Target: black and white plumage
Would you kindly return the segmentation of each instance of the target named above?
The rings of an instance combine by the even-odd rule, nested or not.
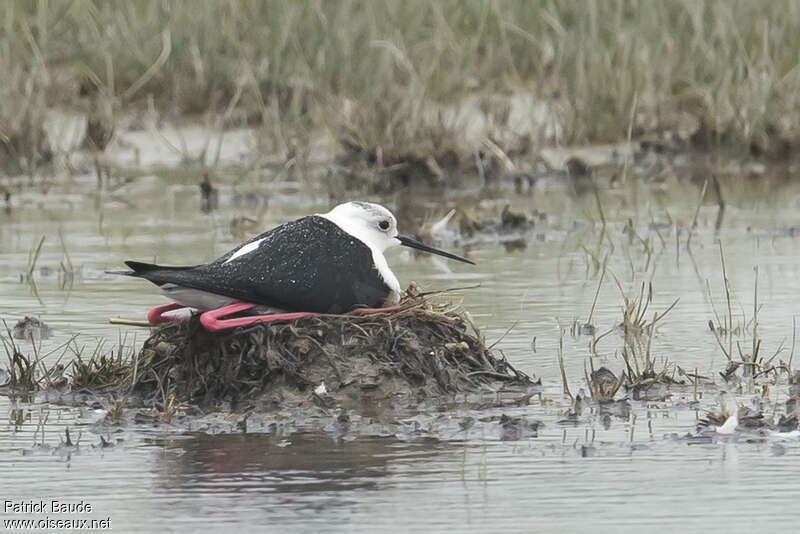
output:
[[[131,261],[124,262],[133,270],[119,273],[146,279],[159,286],[168,297],[182,305],[201,310],[210,310],[239,301],[254,303],[273,311],[298,311],[324,313],[343,313],[358,307],[372,308],[393,305],[399,301],[401,290],[399,282],[384,257],[384,251],[394,246],[404,245],[469,263],[466,259],[438,250],[398,234],[395,218],[389,210],[380,205],[363,202],[349,202],[337,206],[327,213],[309,216],[281,225],[242,244],[211,263],[193,266],[169,267]]]

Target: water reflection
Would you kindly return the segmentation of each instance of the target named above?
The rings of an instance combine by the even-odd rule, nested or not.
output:
[[[152,468],[157,475],[158,493],[169,495],[194,495],[193,503],[200,498],[210,510],[216,503],[225,502],[225,511],[217,510],[215,514],[227,517],[256,518],[260,521],[297,521],[299,512],[306,510],[326,514],[316,520],[327,517],[335,524],[335,518],[357,511],[367,492],[382,495],[401,479],[412,477],[421,481],[437,476],[431,465],[447,465],[458,460],[461,446],[429,440],[408,443],[389,438],[364,437],[351,441],[332,439],[330,435],[302,433],[285,439],[261,435],[196,435],[189,439],[173,442],[151,441],[150,446],[163,446],[163,452],[156,456]],[[181,503],[179,507],[193,507],[197,504]]]
[[[359,489],[375,489],[380,479],[390,475],[397,460],[424,460],[446,452],[450,446],[431,440],[408,443],[402,443],[390,438],[367,438],[345,441],[323,434],[298,433],[286,438],[258,435],[198,435],[189,440],[176,442],[150,441],[152,445],[163,446],[166,454],[159,456],[155,467],[159,474],[159,481],[166,488],[177,488],[184,486],[212,491],[242,491],[255,489],[265,493],[343,492]]]

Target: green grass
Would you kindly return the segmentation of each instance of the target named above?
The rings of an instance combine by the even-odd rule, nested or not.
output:
[[[492,133],[502,133],[508,108],[492,104],[498,95],[531,94],[552,106],[563,129],[559,143],[604,142],[625,139],[630,126],[635,134],[672,128],[688,116],[705,125],[714,143],[773,149],[780,138],[796,138],[800,35],[800,3],[789,1],[764,2],[725,0],[656,2],[630,0],[509,2],[414,0],[271,2],[242,1],[176,2],[148,0],[107,2],[7,0],[0,5],[0,139],[0,158],[11,156],[29,166],[42,158],[41,129],[45,108],[83,108],[78,86],[91,79],[120,113],[139,111],[152,104],[165,117],[202,114],[219,124],[260,124],[266,149],[282,151],[306,145],[312,133],[327,132],[339,140],[345,133],[364,148],[380,148],[386,153],[431,153],[459,143],[463,125],[438,112],[474,96],[495,119]]]

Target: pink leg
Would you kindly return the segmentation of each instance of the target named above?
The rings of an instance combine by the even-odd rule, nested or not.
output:
[[[171,321],[173,319],[166,317],[162,317],[163,313],[174,310],[184,308],[183,304],[171,303],[156,306],[149,310],[147,314],[147,319],[150,324],[153,325],[159,324]]]
[[[228,319],[223,318],[227,316],[244,311],[252,309],[256,305],[249,303],[239,302],[213,310],[208,311],[201,314],[200,319],[201,323],[206,330],[214,332],[242,326],[246,326],[258,323],[265,323],[277,321],[291,320],[303,317],[315,316],[320,314],[305,312],[282,313],[241,317]]]
[[[249,316],[225,319],[225,317],[255,308],[255,304],[243,302],[238,302],[233,304],[216,309],[207,311],[201,314],[200,321],[206,330],[214,332],[252,324],[294,320],[298,318],[321,315],[313,312],[296,312]],[[152,308],[147,314],[148,322],[154,325],[173,320],[161,315],[167,312],[185,307],[176,303],[169,303]],[[392,306],[383,308],[358,308],[351,311],[351,315],[362,315],[400,310],[402,306]]]

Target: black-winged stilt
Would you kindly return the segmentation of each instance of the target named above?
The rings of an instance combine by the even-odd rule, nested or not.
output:
[[[124,262],[133,270],[117,273],[146,279],[160,287],[163,293],[176,303],[154,308],[148,316],[151,322],[161,322],[163,312],[181,307],[188,307],[207,312],[200,317],[204,325],[212,330],[247,324],[323,313],[334,314],[395,306],[399,302],[401,291],[399,281],[389,267],[384,254],[387,249],[401,245],[472,264],[470,260],[433,248],[398,233],[395,218],[389,210],[377,204],[362,202],[348,202],[337,206],[327,213],[309,216],[281,225],[242,244],[211,263],[193,266],[169,267],[131,261]],[[259,321],[251,317],[221,321],[221,317],[257,306],[270,313]]]

